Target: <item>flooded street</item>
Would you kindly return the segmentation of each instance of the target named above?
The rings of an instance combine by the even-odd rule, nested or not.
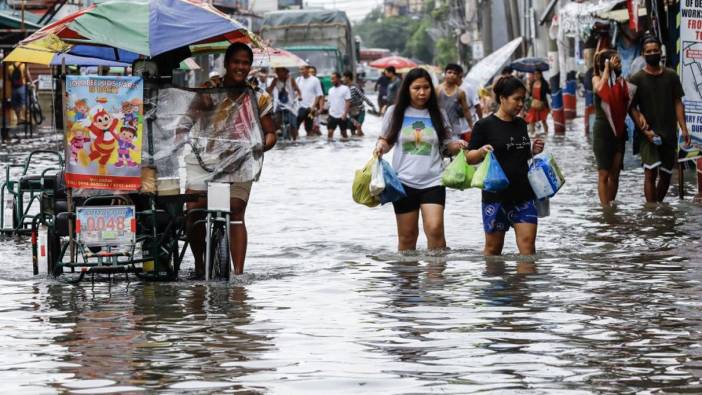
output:
[[[282,145],[267,154],[260,182],[254,185],[247,215],[249,246],[245,275],[230,284],[185,281],[162,283],[86,281],[75,287],[50,278],[32,276],[29,239],[4,239],[0,245],[0,381],[5,394],[150,392],[319,394],[466,393],[492,391],[506,393],[645,393],[702,391],[702,271],[699,267],[702,205],[670,195],[663,206],[643,207],[643,172],[634,158],[627,158],[616,210],[603,212],[597,200],[594,156],[578,121],[565,137],[548,135],[545,149],[555,155],[568,181],[551,203],[551,216],[539,222],[536,260],[518,261],[513,232],[507,236],[504,257],[486,261],[481,255],[483,239],[479,190],[447,192],[446,233],[451,252],[444,256],[399,256],[396,252],[396,227],[391,205],[370,209],[351,200],[352,173],[369,159],[381,123],[377,117],[367,116],[366,139],[328,144],[322,140],[307,140],[295,145]],[[696,190],[689,177],[687,191]],[[36,147],[52,144],[43,139]],[[427,244],[420,234],[421,249]]]

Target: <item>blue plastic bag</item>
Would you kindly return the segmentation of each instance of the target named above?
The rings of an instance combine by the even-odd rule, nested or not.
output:
[[[493,152],[489,152],[489,158],[485,158],[489,161],[487,172],[485,178],[483,182],[483,190],[490,192],[497,192],[504,189],[508,187],[509,183],[508,179],[496,158]]]
[[[385,182],[385,188],[379,197],[381,204],[391,203],[403,198],[406,197],[406,193],[395,171],[387,161],[380,159],[382,165]]]

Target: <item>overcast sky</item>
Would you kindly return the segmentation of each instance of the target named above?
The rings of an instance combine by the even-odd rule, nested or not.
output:
[[[345,11],[351,20],[357,20],[361,19],[374,8],[383,4],[383,0],[303,0],[303,3],[310,7],[320,7],[332,9],[336,8]]]

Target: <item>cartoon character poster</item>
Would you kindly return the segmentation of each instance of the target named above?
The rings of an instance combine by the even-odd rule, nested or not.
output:
[[[143,127],[143,80],[139,77],[67,76],[66,81],[67,110],[65,115],[66,131],[66,183],[68,187],[88,189],[129,190],[138,190],[141,186],[141,158]]]

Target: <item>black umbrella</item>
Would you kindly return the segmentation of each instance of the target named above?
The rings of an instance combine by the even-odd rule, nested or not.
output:
[[[547,60],[543,58],[533,57],[526,57],[515,60],[511,63],[511,67],[515,70],[522,72],[547,71],[550,68]]]

